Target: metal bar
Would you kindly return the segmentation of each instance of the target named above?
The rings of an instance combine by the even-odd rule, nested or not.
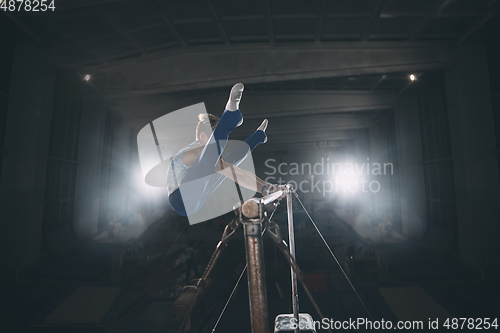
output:
[[[17,17],[9,12],[5,11],[4,10],[4,15],[6,16],[20,28],[23,30],[35,40],[40,44],[45,47],[49,46],[45,40],[36,32],[34,28],[33,28],[18,17]]]
[[[388,0],[380,0],[374,10],[371,17],[368,25],[365,29],[362,35],[362,41],[367,41],[370,36],[370,34],[378,20],[380,19],[381,15],[385,8],[388,2]]]
[[[266,19],[266,24],[270,42],[273,46],[275,43],[275,38],[272,20],[272,17],[270,9],[269,0],[266,0],[264,4],[265,13]]]
[[[492,2],[492,5],[490,6],[488,11],[477,21],[462,35],[461,35],[455,43],[454,46],[456,46],[462,43],[463,42],[476,31],[493,17],[495,16],[498,11],[500,7],[500,3]]]
[[[245,243],[246,251],[248,284],[250,313],[252,333],[269,333],[268,319],[267,296],[265,277],[265,269],[263,251],[263,246],[261,232],[262,227],[260,222],[256,223],[245,223],[244,227]]]
[[[410,41],[416,41],[420,36],[432,22],[437,16],[439,16],[446,6],[454,0],[439,0],[433,3],[432,3],[431,7],[423,21],[416,27],[410,35]]]
[[[225,43],[226,44],[230,44],[230,39],[227,34],[222,23],[220,18],[211,0],[206,0],[206,3],[209,10],[209,13],[217,27]]]
[[[180,42],[183,47],[187,47],[187,43],[183,37],[182,37],[166,15],[164,13],[163,6],[161,3],[160,5],[155,2],[155,0],[148,0],[151,5],[160,16],[162,20],[165,24],[170,32],[175,38],[178,42]]]
[[[122,37],[128,41],[133,47],[143,55],[146,54],[145,46],[137,39],[129,34],[123,26],[117,21],[111,17],[101,13],[96,14],[115,31]]]
[[[385,74],[383,75],[381,75],[371,87],[371,90],[374,91],[382,82],[382,81],[386,79],[387,75]]]
[[[100,52],[89,46],[84,42],[77,39],[76,39],[74,35],[67,31],[65,31],[62,33],[65,38],[69,40],[80,48],[91,54],[95,59],[99,61],[103,64],[107,64],[110,60],[105,55]]]
[[[318,5],[318,9],[316,25],[315,34],[315,40],[316,42],[320,42],[324,24],[327,7],[328,4],[326,0],[321,0]]]
[[[291,256],[295,259],[295,249],[294,228],[293,221],[292,198],[291,188],[288,184],[288,190],[286,195],[287,203],[288,228],[289,240],[289,247]],[[296,320],[296,323],[299,323],[299,313],[298,292],[297,277],[295,271],[291,267],[291,273],[292,295],[292,302],[293,314]],[[298,325],[295,329],[295,333],[299,333]]]

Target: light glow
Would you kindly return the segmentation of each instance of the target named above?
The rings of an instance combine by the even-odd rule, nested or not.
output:
[[[417,80],[416,79],[416,76],[413,74],[410,75],[410,80],[413,81]]]
[[[91,77],[88,73],[87,76],[86,74],[84,79],[87,81],[89,81]]]

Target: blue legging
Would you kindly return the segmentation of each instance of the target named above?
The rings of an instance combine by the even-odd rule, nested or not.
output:
[[[226,145],[230,134],[236,127],[243,117],[239,111],[229,111],[225,110],[217,124],[211,136],[199,155],[182,180],[179,187],[169,195],[169,202],[173,209],[180,215],[185,216],[189,216],[197,212],[203,205],[210,196],[227,177],[214,171]],[[225,162],[238,166],[251,152],[255,147],[264,142],[266,135],[263,131],[258,130],[224,157]]]

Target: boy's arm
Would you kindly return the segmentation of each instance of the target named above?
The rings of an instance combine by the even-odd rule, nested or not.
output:
[[[214,170],[214,171],[219,173],[231,179],[237,183],[241,186],[253,191],[261,193],[261,188],[269,183],[264,181],[252,173],[219,159],[219,162]]]
[[[242,169],[238,167],[224,161],[221,158],[214,171],[224,175],[240,185],[241,186],[251,190],[265,195],[269,194],[269,187],[271,184],[261,179],[251,172]],[[275,190],[284,190],[283,186],[277,186]],[[264,193],[261,192],[264,188]]]

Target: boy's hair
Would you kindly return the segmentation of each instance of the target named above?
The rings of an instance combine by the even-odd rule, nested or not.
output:
[[[199,121],[196,128],[196,140],[200,140],[200,135],[203,131],[208,136],[210,136],[212,132],[215,128],[220,118],[216,116],[208,113],[203,113],[198,115],[198,119]]]

